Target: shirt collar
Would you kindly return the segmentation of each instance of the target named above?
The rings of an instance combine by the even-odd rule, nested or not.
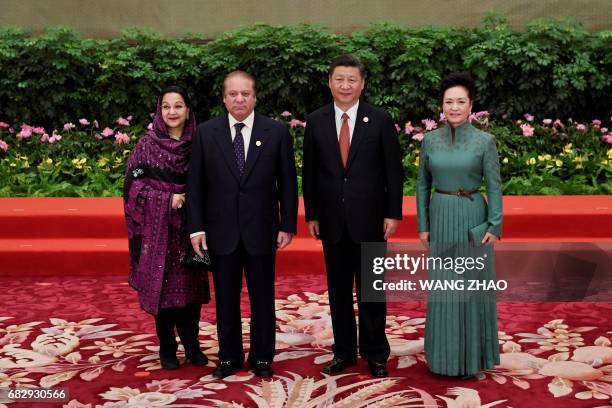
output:
[[[237,123],[242,123],[247,127],[250,129],[253,129],[254,120],[254,116],[255,114],[253,110],[246,119],[240,122],[236,119],[229,113],[228,114],[229,120],[229,124],[230,128],[234,128],[232,127]]]
[[[359,105],[359,101],[358,99],[357,103],[350,108],[345,112],[349,115],[349,120],[355,123],[358,109]],[[341,118],[343,113],[346,113],[338,107],[334,101],[334,107],[336,118],[342,119]]]

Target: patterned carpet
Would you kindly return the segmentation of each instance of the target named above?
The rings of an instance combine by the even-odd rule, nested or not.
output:
[[[262,382],[246,369],[220,381],[210,376],[218,353],[213,303],[203,306],[200,335],[201,347],[211,360],[210,367],[200,368],[185,363],[176,371],[162,370],[159,365],[153,319],[138,308],[136,295],[121,276],[56,278],[52,277],[0,277],[0,387],[66,387],[69,392],[69,403],[14,403],[0,400],[0,407],[154,407],[437,407],[609,407],[612,390],[611,303],[499,303],[500,346],[503,354],[501,367],[485,372],[479,379],[461,380],[432,375],[427,369],[423,354],[423,338],[425,306],[422,302],[389,304],[387,334],[393,351],[389,362],[390,376],[385,379],[371,379],[364,361],[342,375],[326,376],[319,371],[331,357],[330,346],[333,342],[324,277],[303,275],[277,278],[277,353],[274,379]],[[248,307],[244,300],[244,336],[248,339]]]

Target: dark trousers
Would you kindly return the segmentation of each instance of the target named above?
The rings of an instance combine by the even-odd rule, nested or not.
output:
[[[386,316],[386,302],[361,302],[361,245],[352,241],[346,229],[338,243],[323,242],[323,246],[326,266],[330,308],[333,328],[334,340],[333,350],[336,357],[347,359],[355,359],[357,354],[357,330],[354,309],[353,288],[356,281],[359,322],[359,353],[364,360],[382,363],[388,359],[390,352],[389,344],[385,334]]]
[[[274,283],[275,253],[259,256],[248,254],[241,241],[236,250],[228,255],[212,255],[213,277],[215,291],[217,327],[220,360],[229,360],[239,363],[244,363],[244,351],[242,341],[242,329],[240,305],[240,299],[243,271],[245,276],[251,308],[250,343],[249,362],[253,363],[258,360],[272,361],[275,354],[275,336],[276,328]]]
[[[175,326],[184,348],[187,357],[194,355],[200,349],[198,337],[199,333],[199,325],[201,304],[193,304],[182,307],[161,308],[155,318],[157,335],[160,342],[160,355],[165,356],[175,355],[178,347],[176,340]]]

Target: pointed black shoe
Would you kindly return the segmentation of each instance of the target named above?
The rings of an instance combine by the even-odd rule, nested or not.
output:
[[[195,351],[197,352],[186,354],[186,358],[191,362],[191,364],[198,366],[206,366],[208,363],[208,359],[204,353],[203,353],[199,350]]]
[[[230,360],[223,360],[219,362],[217,367],[214,371],[212,375],[215,377],[220,379],[232,375],[234,372],[242,367],[242,363],[238,363]]]
[[[370,362],[368,362],[368,366],[373,377],[378,378],[383,378],[387,376],[388,372],[386,367],[386,363]]]
[[[325,374],[332,374],[340,372],[351,366],[357,365],[356,359],[343,359],[338,357],[334,357],[333,360],[321,371]]]
[[[253,371],[254,375],[260,378],[269,378],[273,376],[272,364],[270,361],[262,360],[257,360],[254,364],[250,364]]]
[[[161,352],[159,356],[160,358],[161,367],[168,370],[174,370],[179,368],[180,364],[178,359],[175,354],[163,354]]]

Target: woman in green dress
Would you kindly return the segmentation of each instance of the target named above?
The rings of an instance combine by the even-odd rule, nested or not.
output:
[[[419,238],[429,249],[429,256],[451,256],[456,260],[480,246],[490,253],[483,271],[479,272],[478,278],[494,279],[494,258],[491,244],[501,238],[502,204],[498,156],[494,137],[472,126],[468,119],[473,105],[475,89],[474,82],[470,75],[465,73],[451,73],[442,82],[440,92],[443,112],[448,124],[427,134],[422,141],[417,184],[417,206]],[[458,290],[430,291],[427,308],[425,336],[425,354],[430,370],[437,374],[469,378],[484,369],[490,369],[499,363],[499,353],[495,294],[488,292],[470,293]],[[475,275],[458,271],[456,262],[455,268],[439,267],[430,268],[428,272],[429,279],[446,281],[474,279]],[[476,243],[470,244],[468,230],[478,227],[483,231]],[[483,178],[486,186],[487,201],[479,192]]]

